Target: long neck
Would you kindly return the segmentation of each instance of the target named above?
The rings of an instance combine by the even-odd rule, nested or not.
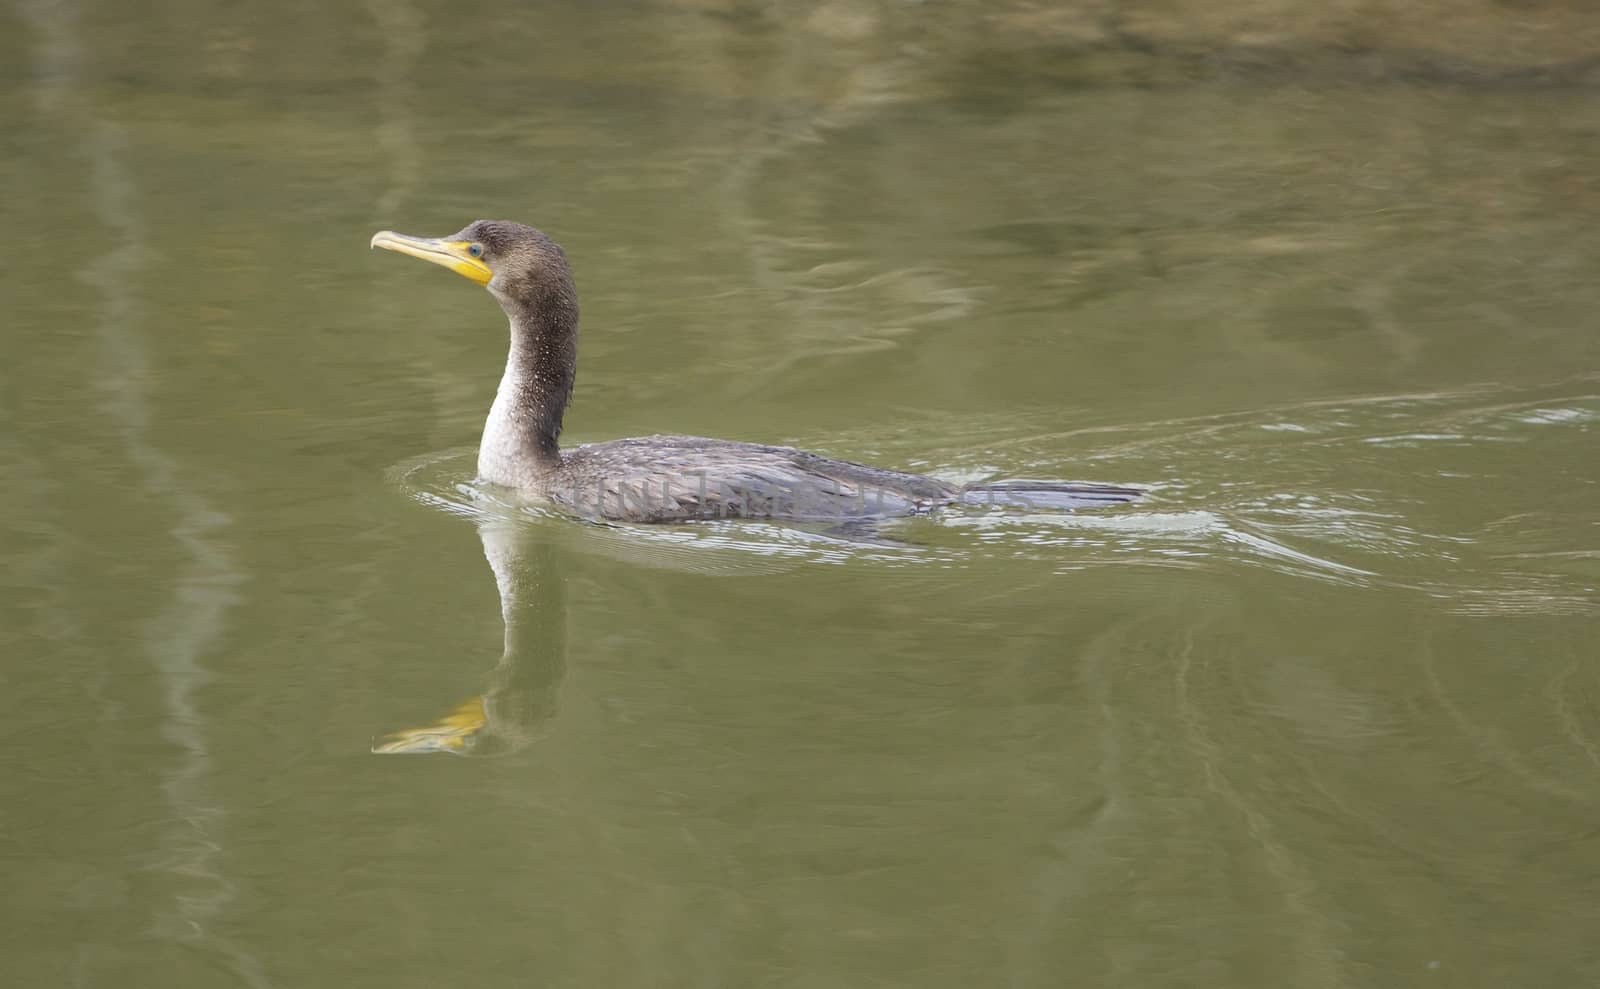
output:
[[[561,461],[558,443],[563,413],[571,394],[575,375],[577,318],[575,305],[527,305],[508,300],[501,301],[510,318],[510,347],[505,371],[486,422],[479,453],[478,474],[485,481],[511,486],[528,486],[559,466]]]

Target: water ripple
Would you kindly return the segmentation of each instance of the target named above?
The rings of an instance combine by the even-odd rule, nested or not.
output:
[[[977,556],[1043,560],[1059,572],[1096,566],[1258,569],[1338,585],[1411,591],[1459,615],[1592,614],[1600,610],[1600,525],[1595,546],[1569,546],[1585,488],[1600,481],[1579,448],[1600,411],[1600,397],[1588,393],[1519,395],[1515,390],[1483,386],[1450,392],[1357,398],[1222,416],[1050,433],[1021,418],[939,420],[880,436],[796,437],[795,444],[840,456],[900,464],[960,483],[1007,476],[1079,478],[1142,485],[1150,492],[1143,502],[1122,510],[1032,514],[962,511],[884,523],[881,539],[859,540],[818,528],[756,521],[733,521],[671,526],[561,523],[582,548],[649,566],[716,572],[779,570],[808,563],[964,566]],[[467,518],[517,512],[535,525],[555,519],[549,511],[473,485],[470,449],[424,455],[394,467],[391,479],[420,502]],[[1531,505],[1528,482],[1561,463],[1569,476],[1542,481]],[[940,437],[946,452],[926,449],[928,436]]]

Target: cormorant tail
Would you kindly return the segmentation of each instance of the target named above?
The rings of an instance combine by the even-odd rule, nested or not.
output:
[[[1144,491],[1127,487],[1082,483],[1042,481],[1004,481],[970,486],[962,491],[961,505],[1025,509],[1067,510],[1123,504],[1141,497]]]

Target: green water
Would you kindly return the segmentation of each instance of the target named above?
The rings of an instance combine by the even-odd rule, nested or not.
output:
[[[1349,68],[1339,53],[1238,69],[1148,53],[1009,48],[1035,24],[886,6],[570,5],[540,10],[411,3],[149,6],[28,0],[0,10],[1,313],[0,402],[0,962],[14,986],[1576,986],[1600,983],[1600,622],[1600,179],[1600,102],[1584,80]],[[439,269],[365,247],[376,228],[443,235],[482,215],[533,222],[566,246],[585,306],[572,442],[665,431],[788,444],[953,479],[1041,476],[1148,486],[1142,504],[1077,516],[959,514],[898,524],[877,544],[766,524],[608,529],[530,513],[473,482],[473,447],[505,354],[504,317],[481,291]],[[458,754],[380,755],[398,739],[445,738]]]

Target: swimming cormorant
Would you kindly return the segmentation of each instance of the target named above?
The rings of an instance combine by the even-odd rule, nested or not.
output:
[[[505,370],[485,425],[478,458],[479,479],[534,494],[585,517],[640,522],[667,522],[713,518],[746,517],[844,521],[914,514],[954,504],[1073,508],[1128,502],[1142,493],[1131,488],[1059,482],[1013,481],[962,487],[929,476],[881,469],[789,448],[694,437],[661,435],[584,445],[565,451],[558,446],[563,414],[573,389],[579,316],[577,294],[562,248],[540,231],[515,222],[479,220],[447,238],[419,238],[381,230],[370,244],[442,265],[487,288],[510,318],[510,350]]]

